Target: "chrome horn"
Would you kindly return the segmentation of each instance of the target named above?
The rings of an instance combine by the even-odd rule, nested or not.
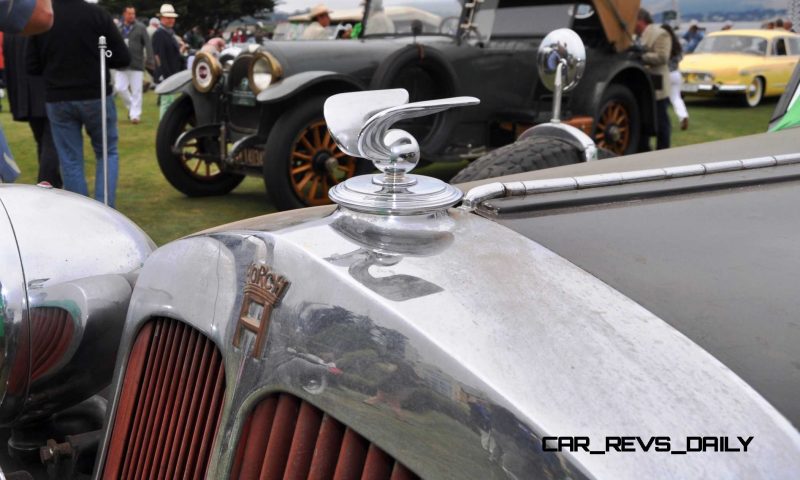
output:
[[[335,186],[329,192],[330,198],[337,203],[353,210],[373,213],[410,215],[439,210],[452,206],[460,200],[462,194],[459,190],[436,179],[409,174],[417,165],[420,155],[420,148],[416,139],[404,130],[390,128],[397,122],[405,119],[435,114],[451,108],[479,104],[479,99],[472,97],[457,97],[445,99],[408,103],[409,95],[405,89],[383,90],[345,93],[332,96],[325,102],[324,113],[328,128],[340,149],[349,155],[370,160],[382,174],[356,177]]]

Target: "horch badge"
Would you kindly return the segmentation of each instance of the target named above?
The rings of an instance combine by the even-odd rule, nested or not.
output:
[[[251,356],[257,359],[261,356],[268,332],[271,314],[274,307],[279,304],[281,298],[290,285],[288,280],[270,270],[269,266],[255,262],[248,268],[240,316],[233,341],[234,347],[240,347],[244,329],[254,333],[256,337]]]

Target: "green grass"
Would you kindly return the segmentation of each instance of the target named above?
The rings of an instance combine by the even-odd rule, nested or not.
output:
[[[156,243],[160,244],[209,227],[276,211],[266,198],[262,178],[249,177],[231,194],[219,197],[187,198],[169,185],[159,170],[155,155],[155,134],[158,118],[155,94],[147,93],[144,100],[144,108],[141,125],[133,125],[128,122],[126,110],[118,103],[120,138],[120,173],[117,197],[117,208],[144,229]],[[689,131],[677,130],[677,120],[673,118],[673,145],[678,146],[764,132],[775,105],[773,101],[753,109],[741,107],[736,102],[713,100],[700,100],[687,103],[691,118]],[[37,168],[35,144],[27,124],[12,122],[6,101],[0,119],[13,152],[23,173],[17,183],[35,183]],[[460,165],[431,165],[420,171],[446,180],[456,173]],[[94,156],[87,140],[85,146],[87,179],[91,188],[94,176]]]

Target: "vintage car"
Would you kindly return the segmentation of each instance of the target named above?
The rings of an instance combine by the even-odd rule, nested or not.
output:
[[[729,30],[711,33],[702,40],[693,53],[686,56],[679,65],[684,79],[682,93],[694,95],[732,95],[739,96],[747,106],[754,107],[759,105],[764,97],[779,96],[784,92],[794,69],[800,58],[800,36],[783,30]]]
[[[279,210],[328,203],[327,189],[343,180],[372,169],[370,164],[344,154],[327,133],[322,108],[325,98],[339,92],[405,87],[414,101],[460,95],[481,97],[480,107],[406,122],[403,126],[419,138],[426,162],[462,161],[477,158],[489,150],[512,142],[522,130],[551,120],[552,96],[536,76],[536,50],[545,34],[559,27],[572,27],[587,45],[587,78],[569,94],[564,107],[564,120],[596,138],[600,147],[620,154],[634,152],[641,136],[653,133],[654,116],[652,83],[640,63],[628,51],[638,3],[618,0],[579,3],[558,0],[461,2],[457,0],[433,0],[425,3],[367,0],[363,36],[360,40],[285,42],[276,41],[242,52],[234,62],[221,63],[214,56],[199,54],[192,71],[181,72],[159,85],[159,94],[182,94],[159,123],[156,152],[161,170],[173,187],[190,196],[225,194],[235,188],[247,174],[263,176],[270,199]]]
[[[380,174],[354,177],[329,190],[336,204],[270,215],[218,227],[175,241],[155,250],[146,235],[120,214],[87,198],[45,187],[0,185],[0,250],[4,267],[0,279],[0,432],[10,448],[0,450],[1,478],[270,478],[309,479],[746,478],[795,479],[800,468],[800,333],[795,278],[799,255],[800,138],[792,130],[599,161],[584,144],[585,162],[458,186],[409,173],[420,162],[420,143],[408,132],[395,127],[404,120],[479,104],[473,96],[409,103],[408,91],[392,89],[333,95],[323,105],[330,136],[347,155],[372,160]],[[544,43],[539,68],[556,65],[558,78],[573,73],[569,43]],[[579,129],[557,123],[537,127],[530,135],[582,139]]]

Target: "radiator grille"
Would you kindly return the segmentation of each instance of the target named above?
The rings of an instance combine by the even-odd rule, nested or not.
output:
[[[169,478],[204,478],[208,466],[212,445],[219,424],[224,393],[224,371],[219,350],[209,339],[192,327],[172,319],[158,318],[144,325],[135,341],[129,357],[116,413],[104,471],[103,478]]]
[[[232,469],[232,479],[337,480],[417,480],[417,476],[373,444],[352,430],[310,404],[291,395],[283,393],[267,397],[256,406],[245,424]]]
[[[68,312],[60,308],[48,307],[38,307],[31,310],[31,337],[32,341],[31,360],[31,380],[36,380],[43,375],[59,361],[69,346],[74,330],[74,323]]]

